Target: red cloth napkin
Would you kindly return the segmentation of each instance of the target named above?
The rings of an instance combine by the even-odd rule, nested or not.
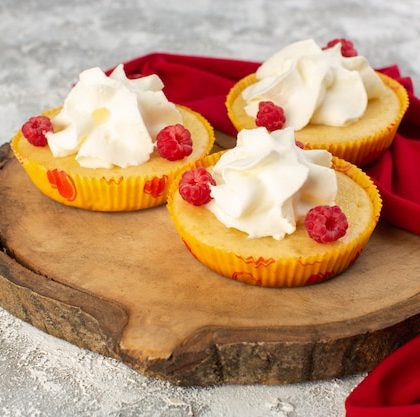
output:
[[[414,94],[413,86],[410,78],[401,76],[397,65],[380,70],[385,74],[399,81],[406,89],[409,95],[410,104],[391,146],[383,156],[365,169],[375,182],[379,189],[384,202],[381,218],[394,225],[415,233],[420,234],[420,185],[419,181],[420,175],[420,100]]]
[[[381,363],[362,381],[348,397],[345,404],[347,413],[346,417],[420,417],[420,335],[399,349],[392,354]]]
[[[159,74],[165,85],[165,93],[170,100],[176,103],[185,105],[203,114],[215,128],[228,134],[235,135],[236,131],[227,116],[224,102],[228,92],[235,82],[257,69],[259,63],[226,59],[210,58],[159,53],[154,53],[133,60],[125,64],[126,74]],[[420,235],[420,192],[418,182],[420,175],[420,100],[414,96],[413,88],[410,78],[400,76],[398,67],[394,66],[380,70],[405,85],[410,97],[410,106],[402,122],[392,146],[382,157],[365,169],[374,180],[381,192],[384,204],[382,218],[395,225]],[[420,335],[384,360],[350,395],[346,403],[347,417],[420,417]]]
[[[180,55],[164,53],[152,53],[125,63],[126,74],[148,74],[156,73],[161,77],[165,85],[165,93],[170,100],[178,104],[183,104],[204,115],[215,128],[233,136],[237,133],[227,116],[224,103],[228,92],[235,82],[256,70],[260,63],[227,59]],[[391,148],[377,161],[365,168],[380,190],[384,204],[381,218],[394,225],[415,233],[420,234],[420,189],[418,181],[420,177],[420,100],[414,96],[413,88],[410,78],[400,76],[398,67],[394,66],[380,70],[398,81],[409,91],[410,105]]]

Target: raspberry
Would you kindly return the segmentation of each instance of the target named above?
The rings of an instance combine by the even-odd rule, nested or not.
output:
[[[295,142],[296,146],[302,149],[305,149],[304,144],[301,142],[297,140]]]
[[[215,181],[209,172],[204,168],[196,168],[185,172],[182,176],[179,186],[179,190],[180,194],[185,201],[196,206],[200,206],[206,204],[211,200],[209,184],[216,185]]]
[[[283,108],[276,105],[270,101],[260,101],[258,111],[256,118],[256,125],[262,127],[266,127],[268,131],[272,131],[280,129],[283,127],[286,120]]]
[[[353,43],[349,40],[342,38],[337,38],[339,39],[334,39],[328,42],[326,46],[322,49],[328,49],[334,46],[338,43],[340,42],[341,44],[341,53],[343,57],[353,57],[358,55],[357,51],[354,47]]]
[[[132,74],[128,74],[127,77],[129,79],[138,79],[143,77],[143,75],[138,73],[134,73]]]
[[[158,133],[156,140],[157,149],[160,156],[171,161],[174,161],[182,159],[192,153],[192,141],[190,131],[180,124],[167,126]]]
[[[347,219],[345,215],[338,206],[317,206],[308,211],[304,221],[305,226],[310,237],[319,243],[325,243],[332,242],[344,236],[348,227]]]
[[[24,136],[32,145],[42,147],[47,145],[47,139],[45,133],[53,131],[53,127],[51,122],[49,118],[45,116],[36,116],[28,119],[22,127],[22,132]]]

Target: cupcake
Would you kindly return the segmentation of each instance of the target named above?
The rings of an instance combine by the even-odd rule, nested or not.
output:
[[[165,203],[170,183],[179,171],[210,152],[214,139],[213,129],[201,115],[187,108],[169,102],[163,92],[163,83],[157,75],[132,78],[128,79],[121,64],[108,76],[98,68],[89,69],[81,73],[78,81],[67,96],[62,107],[47,111],[44,115],[30,118],[12,140],[12,149],[35,186],[47,196],[63,204],[98,211],[124,211],[141,209],[155,206]]]
[[[296,145],[292,128],[269,132],[265,127],[241,131],[238,135],[236,147],[223,153],[213,154],[198,162],[198,167],[186,171],[173,182],[168,199],[168,208],[176,228],[187,248],[195,258],[221,275],[250,284],[271,287],[288,287],[308,285],[328,279],[342,272],[354,262],[366,244],[378,220],[381,208],[381,201],[377,190],[367,175],[354,165],[332,156],[327,150],[305,150]]]
[[[391,144],[402,117],[408,106],[408,97],[404,88],[396,81],[373,70],[364,57],[358,56],[351,42],[343,39],[334,40],[322,49],[311,39],[294,43],[281,50],[262,64],[254,74],[249,75],[238,82],[229,92],[226,102],[229,117],[238,130],[264,126],[271,130],[292,126],[296,131],[296,139],[310,149],[327,149],[334,155],[358,165],[364,165],[378,158]]]

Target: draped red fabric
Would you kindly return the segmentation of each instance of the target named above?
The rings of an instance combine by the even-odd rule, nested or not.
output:
[[[414,94],[413,86],[410,78],[401,76],[397,65],[380,70],[384,73],[400,82],[406,89],[409,95],[410,104],[401,124],[391,147],[385,152],[383,156],[368,167],[364,167],[366,171],[373,179],[379,188],[384,204],[381,218],[392,224],[420,235],[420,105],[420,100]]]
[[[355,389],[348,397],[345,404],[346,410],[346,417],[420,417],[420,336],[417,337],[396,351],[388,357],[373,370]]]
[[[216,129],[235,136],[236,131],[227,116],[224,103],[227,93],[236,81],[258,69],[260,63],[228,59],[181,55],[165,53],[153,53],[132,60],[124,64],[126,73],[148,75],[154,73],[161,77],[165,85],[165,93],[170,100],[178,104],[183,104],[204,115]],[[382,219],[394,225],[415,233],[420,234],[420,190],[418,181],[420,176],[420,100],[414,96],[413,88],[410,78],[400,76],[398,67],[394,66],[380,70],[386,74],[398,80],[408,90],[410,98],[410,106],[391,148],[377,161],[365,168],[377,185],[384,201]]]
[[[170,100],[178,104],[183,104],[203,114],[215,128],[228,134],[235,135],[236,131],[227,116],[224,102],[228,92],[235,82],[257,69],[259,63],[227,59],[179,55],[164,53],[154,53],[130,61],[125,64],[126,73],[147,75],[155,73],[161,77],[165,85],[165,93]],[[410,99],[410,106],[402,122],[392,146],[375,162],[364,168],[376,183],[381,193],[384,205],[381,219],[414,233],[420,234],[420,100],[415,96],[410,78],[402,77],[397,67],[393,66],[379,70],[400,82],[407,89]],[[346,401],[347,417],[420,417],[420,336],[385,359],[350,395]]]

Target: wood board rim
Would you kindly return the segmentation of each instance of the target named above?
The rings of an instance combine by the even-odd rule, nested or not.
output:
[[[229,383],[287,383],[341,376],[368,370],[396,348],[420,332],[420,293],[396,305],[387,307],[345,322],[345,332],[338,335],[331,324],[313,325],[310,333],[307,326],[256,327],[238,329],[216,326],[203,327],[179,344],[169,357],[151,359],[139,357],[137,352],[125,351],[118,345],[128,319],[128,312],[119,304],[66,285],[37,273],[18,262],[8,250],[1,245],[2,240],[0,236],[0,284],[1,293],[0,304],[16,316],[47,332],[77,345],[121,360],[130,366],[147,374],[157,376],[181,385],[203,385]],[[232,353],[233,359],[241,355],[237,351],[251,349],[252,355],[273,356],[279,360],[296,344],[301,344],[312,359],[315,355],[321,355],[325,364],[337,354],[332,351],[338,347],[341,353],[343,365],[332,373],[327,370],[315,370],[311,363],[305,364],[300,372],[282,374],[280,369],[278,375],[269,377],[255,369],[247,375],[239,369],[231,370],[226,360]],[[62,317],[71,322],[71,314],[77,311],[78,324],[86,326],[84,339],[72,325],[67,333],[55,332],[56,326],[45,326],[47,322],[60,324],[60,310],[68,312]],[[13,158],[9,145],[0,146],[0,169]],[[361,358],[358,363],[345,363],[345,357],[356,357]],[[31,308],[18,309],[17,304],[22,305],[22,298]],[[48,310],[54,303],[56,316]],[[118,317],[114,323],[109,316]],[[96,310],[91,305],[101,306]]]

